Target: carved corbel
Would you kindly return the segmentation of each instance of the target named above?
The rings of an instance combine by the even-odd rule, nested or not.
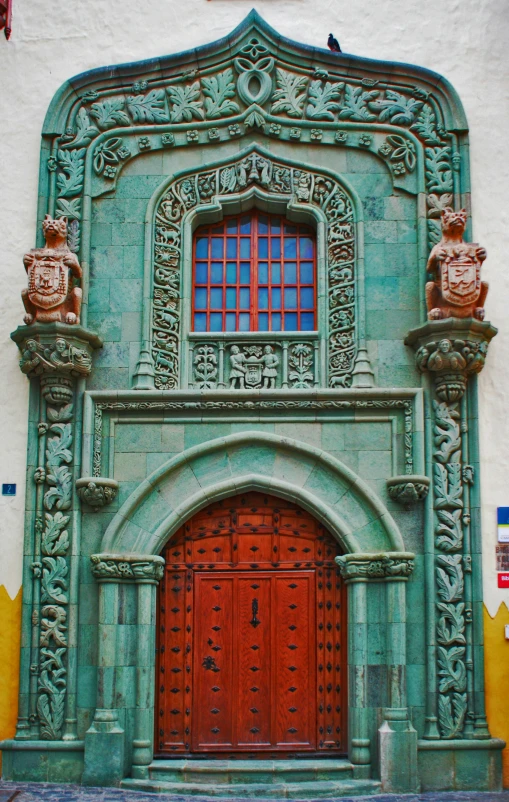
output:
[[[349,554],[336,557],[336,561],[343,579],[347,583],[358,581],[363,582],[367,581],[400,580],[407,580],[414,569],[414,554],[409,552],[383,552],[378,554],[372,553],[365,553]]]
[[[92,573],[98,582],[129,582],[152,581],[157,582],[162,579],[164,571],[164,559],[156,555],[116,554],[103,553],[91,555]]]
[[[409,331],[404,343],[414,348],[417,367],[422,372],[428,372],[433,376],[437,395],[440,400],[449,403],[460,400],[465,392],[468,376],[480,372],[484,366],[490,341],[497,334],[497,329],[489,323],[471,318],[449,318],[442,320],[431,320],[422,326]]]

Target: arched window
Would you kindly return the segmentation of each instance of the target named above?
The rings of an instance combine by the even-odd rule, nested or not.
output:
[[[249,214],[227,218],[219,224],[199,227],[194,235],[193,261],[192,330],[198,332],[271,331],[310,331],[315,329],[316,303],[316,240],[314,230],[307,225],[297,224],[277,215],[268,215],[254,209]]]

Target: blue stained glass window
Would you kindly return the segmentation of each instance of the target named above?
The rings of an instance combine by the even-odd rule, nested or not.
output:
[[[266,216],[260,215],[258,219],[258,230],[259,234],[264,234],[268,233],[268,219]]]
[[[234,262],[228,262],[226,266],[226,282],[232,284],[237,282],[237,264]]]
[[[314,330],[314,313],[304,312],[306,313],[301,313],[300,320],[300,330],[306,331],[310,331]]]
[[[240,265],[240,284],[250,284],[250,263],[242,262]]]
[[[194,249],[193,325],[195,331],[247,331],[256,329],[262,331],[309,331],[315,328],[316,279],[315,270],[315,239],[309,227],[286,220],[282,216],[253,212],[210,226],[204,225],[196,234]],[[258,261],[254,265],[254,253]]]
[[[274,259],[279,259],[281,256],[281,244],[280,239],[271,239],[271,257]]]
[[[308,237],[301,237],[299,243],[300,259],[312,259],[314,254],[314,243],[312,239]]]
[[[237,303],[237,292],[236,288],[226,288],[226,309],[236,309]]]
[[[223,309],[223,289],[213,288],[210,291],[210,304],[211,308],[216,309]]]
[[[309,284],[313,283],[314,279],[313,262],[301,262],[300,267],[300,279],[301,283]]]
[[[297,317],[297,313],[285,313],[284,318],[284,327],[285,331],[297,331],[298,329]]]
[[[211,262],[211,284],[222,284],[223,280],[223,262]]]
[[[300,304],[301,308],[306,309],[313,309],[314,305],[314,292],[313,288],[309,287],[309,288],[305,287],[300,289]]]
[[[284,258],[296,259],[297,255],[297,239],[293,237],[287,238],[284,239]]]
[[[194,330],[198,332],[203,332],[207,330],[207,317],[206,313],[195,313],[194,318]]]
[[[240,288],[240,302],[239,307],[242,309],[249,309],[250,305],[250,288]]]
[[[227,240],[226,259],[236,259],[237,255],[237,239],[232,238],[228,238]]]
[[[211,255],[212,259],[222,259],[224,256],[224,238],[212,238],[211,243]]]
[[[223,324],[222,320],[223,316],[222,313],[210,313],[210,331],[218,332],[223,330]]]
[[[284,280],[285,284],[293,284],[297,283],[297,266],[296,262],[284,262]]]
[[[272,288],[271,293],[271,303],[273,309],[281,309],[281,288]]]
[[[197,284],[206,284],[207,282],[208,267],[207,263],[201,262],[196,262],[196,270],[195,275]]]
[[[297,292],[296,288],[285,288],[284,293],[285,309],[297,309]]]
[[[199,237],[196,241],[196,258],[198,259],[202,258],[206,259],[208,256],[208,238],[204,237]]]
[[[259,309],[268,309],[268,288],[258,288],[258,305]]]
[[[195,309],[207,309],[207,290],[204,288],[195,288]]]
[[[281,313],[272,313],[271,318],[271,330],[274,331],[280,331],[282,330],[281,321]]]

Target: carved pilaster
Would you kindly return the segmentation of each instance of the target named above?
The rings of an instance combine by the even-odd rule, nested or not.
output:
[[[469,503],[470,487],[480,479],[468,462],[469,437],[477,439],[477,431],[469,433],[466,389],[469,377],[480,372],[484,366],[489,343],[497,331],[490,323],[472,319],[449,318],[444,320],[433,320],[410,332],[405,341],[415,349],[417,366],[421,372],[429,374],[433,379],[431,450],[433,458],[433,497],[434,519],[433,531],[434,575],[429,577],[429,584],[435,595],[435,634],[436,638],[437,710],[432,712],[437,716],[439,736],[445,739],[467,737],[489,737],[488,729],[477,726],[477,718],[485,719],[483,711],[475,710],[474,691],[474,653],[481,645],[474,642],[472,576],[472,536]]]
[[[77,588],[70,579],[77,574],[73,566],[73,540],[76,536],[77,522],[73,513],[73,478],[75,458],[75,445],[82,435],[76,429],[77,379],[89,375],[92,365],[91,352],[102,344],[99,338],[77,325],[37,322],[32,325],[19,327],[11,336],[21,350],[20,368],[32,382],[31,411],[37,422],[35,430],[29,430],[29,437],[38,438],[37,463],[32,472],[35,485],[35,506],[28,543],[32,573],[31,587],[25,591],[31,607],[31,634],[29,667],[21,666],[20,716],[17,737],[27,737],[27,716],[29,737],[45,740],[76,740],[76,676],[70,667],[77,663],[68,652],[76,647],[77,616],[76,611]]]

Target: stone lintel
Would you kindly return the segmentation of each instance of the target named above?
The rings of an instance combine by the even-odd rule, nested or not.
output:
[[[164,559],[157,555],[127,554],[117,554],[104,553],[91,555],[92,573],[98,582],[157,582],[162,578],[164,570]]]

